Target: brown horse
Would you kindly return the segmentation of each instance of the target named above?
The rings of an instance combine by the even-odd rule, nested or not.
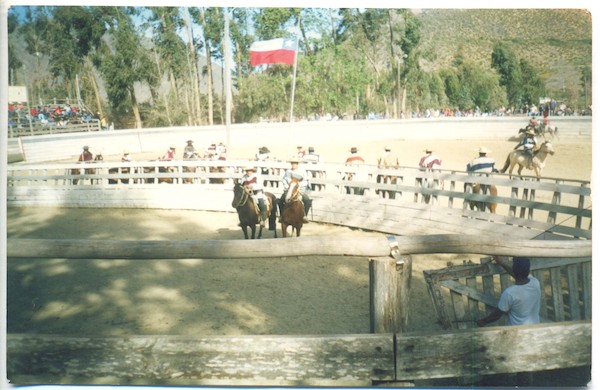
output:
[[[295,229],[296,233],[296,236],[299,237],[303,225],[304,211],[304,205],[302,201],[302,197],[299,190],[299,182],[296,178],[292,178],[288,189],[284,196],[285,201],[281,210],[281,220],[282,236],[287,238],[287,230],[288,226],[292,226],[291,234],[293,235]]]
[[[247,228],[250,227],[251,231],[251,238],[254,239],[256,234],[256,226],[260,221],[260,211],[249,189],[236,181],[233,189],[234,195],[232,203],[232,207],[236,208],[240,223],[245,239],[249,239]],[[267,213],[269,229],[274,231],[274,237],[277,238],[276,220],[277,214],[276,210],[277,200],[274,194],[265,192],[264,195],[267,206]],[[260,226],[257,239],[262,237],[263,226]]]
[[[485,212],[487,208],[491,213],[496,214],[497,203],[481,201],[469,201],[469,206],[471,210],[477,209],[477,210]],[[469,185],[471,188],[471,192],[474,194],[480,194],[482,187],[480,183],[465,183],[465,190]],[[483,195],[497,196],[498,194],[497,186],[493,185],[486,185],[487,190],[487,194]]]
[[[94,158],[93,162],[99,162],[103,161],[103,157],[101,153],[98,153]],[[94,168],[88,168],[84,170],[84,174],[96,174],[96,169]],[[77,168],[73,168],[75,169],[71,169],[70,174],[73,175],[80,175],[81,173],[81,169]],[[76,185],[78,184],[80,179],[72,179],[72,184]],[[93,184],[94,179],[90,179],[90,182]],[[89,161],[83,163],[85,163],[86,164],[90,162]],[[82,181],[83,183],[83,178]]]

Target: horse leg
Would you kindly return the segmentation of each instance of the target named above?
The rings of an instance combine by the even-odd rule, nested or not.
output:
[[[300,236],[300,232],[302,227],[301,225],[299,226],[298,226],[295,228],[296,232],[296,237],[299,237]]]
[[[247,226],[246,225],[242,225],[242,227],[241,227],[244,234],[245,239],[248,239],[249,238],[247,230]]]
[[[281,223],[282,235],[283,238],[287,237],[287,224]]]
[[[260,239],[262,236],[263,226],[260,226],[259,224],[259,230],[258,234],[257,239]]]

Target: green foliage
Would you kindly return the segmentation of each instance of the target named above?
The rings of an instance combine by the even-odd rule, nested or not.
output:
[[[261,117],[284,121],[288,119],[293,75],[293,67],[285,65],[249,67],[249,48],[254,41],[300,35],[294,113],[298,117],[329,113],[341,116],[374,112],[396,115],[400,110],[415,111],[430,108],[450,108],[493,110],[504,105],[518,107],[557,92],[557,85],[562,85],[561,95],[586,106],[591,103],[591,21],[579,10],[438,10],[432,9],[416,12],[407,9],[229,8],[232,57],[233,107],[234,122],[254,121]],[[38,75],[30,85],[40,96],[60,91],[72,95],[74,78],[79,75],[87,90],[93,85],[85,62],[92,57],[99,81],[104,87],[116,123],[132,123],[132,113],[138,105],[134,85],[149,87],[152,96],[139,105],[141,115],[148,126],[191,124],[190,112],[200,106],[199,118],[207,118],[208,104],[204,98],[193,100],[195,82],[190,70],[195,68],[188,50],[182,7],[127,8],[126,7],[28,7],[23,25],[9,15],[9,69],[18,75],[24,73],[21,55],[12,50],[15,37],[21,37],[29,53],[36,58],[41,69],[42,59],[48,60],[50,74]],[[189,7],[194,25],[194,51],[199,56],[209,52],[213,66],[222,65],[224,9],[216,7]],[[213,110],[216,117],[223,117],[223,97]],[[204,71],[199,84],[205,92],[206,75]],[[214,85],[214,94],[221,94],[223,86]],[[215,83],[222,81],[222,77],[212,77]]]
[[[106,84],[106,89],[109,101],[114,112],[123,115],[129,115],[131,109],[134,104],[134,83],[139,82],[147,82],[152,76],[152,64],[140,41],[140,37],[133,24],[131,17],[124,8],[119,8],[115,17],[111,22],[110,32],[113,38],[114,51],[106,55],[99,67]]]

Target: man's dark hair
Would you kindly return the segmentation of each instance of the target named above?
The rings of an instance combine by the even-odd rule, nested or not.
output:
[[[520,279],[524,279],[528,277],[530,270],[530,259],[525,257],[514,257],[513,260],[512,269],[514,273],[516,278]]]

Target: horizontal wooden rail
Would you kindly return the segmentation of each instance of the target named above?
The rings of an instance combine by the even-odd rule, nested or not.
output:
[[[299,237],[294,239],[294,245],[289,245],[280,239],[246,240],[171,240],[167,241],[151,240],[132,241],[124,240],[31,239],[8,238],[7,257],[16,258],[58,258],[113,259],[166,259],[199,258],[208,259],[339,255],[373,257],[388,256],[391,252],[390,242],[398,248],[399,254],[417,254],[450,253],[548,257],[577,257],[592,256],[592,240],[524,240],[488,237],[477,235],[444,235],[362,237],[358,240],[354,237]]]
[[[463,377],[504,373],[529,372],[591,365],[591,322],[579,321],[514,327],[496,327],[442,333],[370,334],[312,336],[241,336],[219,337],[166,336],[86,337],[68,337],[57,335],[8,334],[7,341],[8,358],[7,369],[9,379],[16,384],[39,383],[45,378],[53,383],[68,383],[70,379],[86,384],[97,383],[160,383],[274,385],[369,385],[374,381],[412,381],[420,379]]]

